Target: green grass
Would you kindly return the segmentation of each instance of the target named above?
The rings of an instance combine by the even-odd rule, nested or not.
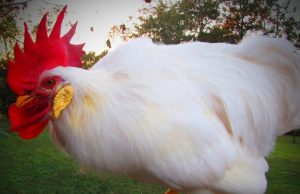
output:
[[[153,185],[142,184],[132,179],[122,177],[118,177],[106,175],[97,176],[93,174],[81,172],[75,161],[64,154],[55,147],[49,138],[48,131],[46,131],[37,138],[29,141],[23,140],[18,137],[17,134],[7,134],[6,132],[8,125],[7,123],[0,122],[0,193],[22,193],[26,194],[41,193],[70,193],[74,194],[79,193],[116,194],[147,194],[164,193],[164,189]]]
[[[36,139],[28,141],[22,140],[15,134],[7,134],[8,122],[0,122],[0,193],[71,193],[87,193],[110,194],[163,194],[166,190],[157,186],[143,184],[129,178],[106,175],[97,176],[93,174],[81,172],[75,161],[62,153],[53,145],[49,138],[48,132],[46,131]],[[284,136],[279,138],[275,150],[268,159],[270,166],[270,171],[267,176],[269,181],[267,194],[300,194],[300,137],[297,138],[297,144],[292,144],[292,136]]]
[[[268,178],[269,185],[267,193],[274,194],[300,194],[300,138],[298,135],[296,139],[296,144],[292,142],[292,136],[283,136],[277,139],[277,143],[275,149],[272,154],[268,157],[269,169],[270,170],[267,176]]]

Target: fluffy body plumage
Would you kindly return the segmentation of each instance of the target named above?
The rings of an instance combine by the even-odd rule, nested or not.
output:
[[[74,95],[71,104],[64,110],[58,119],[51,119],[51,133],[54,141],[75,158],[84,166],[97,172],[105,172],[132,177],[142,181],[163,185],[185,193],[217,192],[234,193],[264,193],[267,184],[265,176],[268,166],[264,158],[271,152],[277,136],[295,128],[300,125],[299,66],[299,56],[293,46],[286,40],[263,37],[247,37],[238,45],[201,43],[197,42],[178,45],[157,45],[146,39],[137,39],[121,46],[111,53],[89,70],[72,67],[58,67],[43,73],[40,79],[49,76],[59,76],[68,81],[74,89]]]

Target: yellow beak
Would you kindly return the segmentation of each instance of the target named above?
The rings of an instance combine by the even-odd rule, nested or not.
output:
[[[30,95],[23,95],[25,96],[20,96],[17,98],[16,105],[18,108],[21,108],[30,102],[34,99],[34,96]]]

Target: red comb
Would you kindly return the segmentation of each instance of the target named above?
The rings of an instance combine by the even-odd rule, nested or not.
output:
[[[24,25],[25,30],[24,37],[24,51],[22,51],[17,42],[14,51],[15,60],[8,62],[8,83],[11,89],[18,95],[23,95],[34,90],[37,86],[38,78],[42,72],[59,66],[73,66],[77,67],[81,66],[81,57],[84,53],[82,48],[85,44],[74,45],[69,42],[74,35],[77,23],[74,24],[71,28],[64,36],[60,37],[61,27],[64,16],[67,6],[65,6],[59,14],[50,35],[48,37],[46,24],[47,22],[47,14],[44,15],[38,27],[36,36],[36,40],[34,43],[29,33],[27,25],[25,22]]]

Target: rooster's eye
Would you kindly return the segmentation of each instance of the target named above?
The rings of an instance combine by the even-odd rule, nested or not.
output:
[[[46,84],[49,86],[51,86],[55,84],[55,80],[48,80]]]
[[[47,79],[49,80],[45,80],[43,83],[43,87],[47,88],[48,89],[52,89],[56,84],[56,83],[55,79]]]

